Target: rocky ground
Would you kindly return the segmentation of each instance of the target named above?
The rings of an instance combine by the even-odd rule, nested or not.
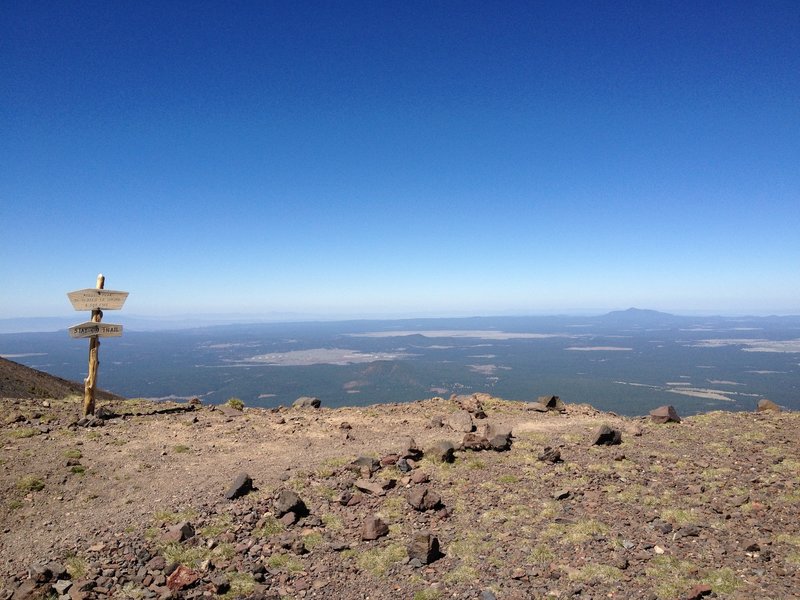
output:
[[[356,599],[699,598],[703,597],[781,599],[800,595],[800,413],[711,413],[668,424],[598,412],[591,407],[568,405],[562,410],[480,396],[361,408],[243,409],[130,401],[100,402],[102,419],[76,425],[81,398],[59,400],[1,399],[0,437],[0,599],[42,596],[56,598],[307,598]]]

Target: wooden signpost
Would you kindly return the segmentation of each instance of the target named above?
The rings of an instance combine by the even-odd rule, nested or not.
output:
[[[100,342],[99,337],[118,337],[122,335],[122,325],[101,322],[103,314],[102,310],[117,310],[121,309],[129,293],[103,289],[105,280],[104,275],[98,274],[96,288],[92,288],[74,291],[67,294],[70,301],[75,310],[91,310],[91,320],[68,328],[69,334],[72,338],[89,338],[89,366],[88,375],[85,380],[83,413],[85,417],[94,414],[95,406],[94,396],[95,392],[99,365],[98,355]]]

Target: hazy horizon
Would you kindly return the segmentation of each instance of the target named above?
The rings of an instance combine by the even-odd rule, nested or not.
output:
[[[797,4],[787,1],[710,3],[515,2],[369,3],[205,2],[190,8],[180,3],[88,3],[4,3],[0,9],[0,107],[0,221],[0,318],[70,314],[65,292],[94,286],[98,271],[106,276],[106,288],[130,292],[124,315],[293,314],[305,319],[597,312],[641,306],[673,313],[800,314],[800,212],[800,42]]]

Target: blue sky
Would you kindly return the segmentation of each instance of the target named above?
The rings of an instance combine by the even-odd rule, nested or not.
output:
[[[266,316],[333,317],[565,313],[639,307],[681,312],[800,313],[800,5],[795,2],[76,2],[4,2],[0,8],[0,317],[69,315],[66,291],[93,286],[98,271],[107,275],[107,287],[131,292],[124,312],[140,315],[236,313]]]

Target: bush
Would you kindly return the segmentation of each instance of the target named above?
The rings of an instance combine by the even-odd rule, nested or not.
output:
[[[232,397],[227,400],[226,405],[237,410],[243,410],[244,406],[244,402],[240,399],[236,397]]]

